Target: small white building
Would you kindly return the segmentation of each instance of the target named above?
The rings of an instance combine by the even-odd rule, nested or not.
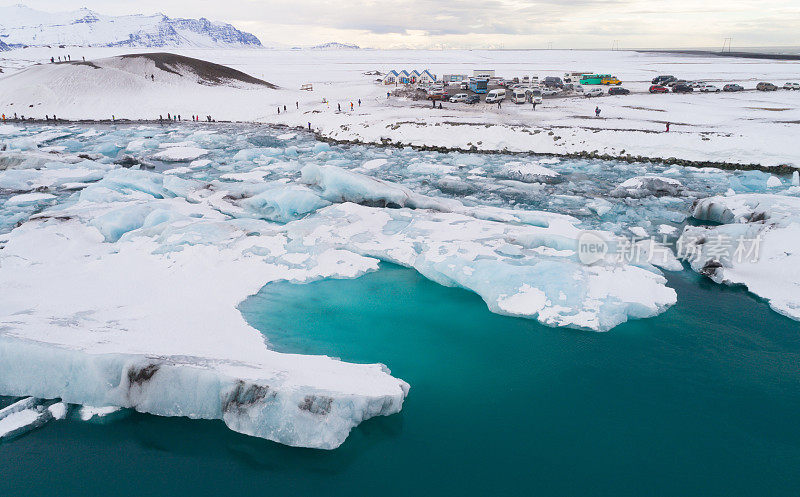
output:
[[[413,70],[409,73],[409,78],[411,83],[417,83],[419,80],[420,74],[417,70]]]
[[[383,78],[383,84],[388,85],[392,84],[396,84],[398,81],[398,77],[399,75],[397,71],[393,70],[390,70]]]
[[[432,74],[427,70],[422,71],[417,78],[417,82],[420,84],[431,84],[437,81],[436,75]]]
[[[407,70],[403,70],[398,73],[397,79],[399,83],[404,84],[410,84],[411,82],[411,77]]]

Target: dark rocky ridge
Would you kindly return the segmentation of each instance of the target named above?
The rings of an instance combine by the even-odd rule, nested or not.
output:
[[[181,76],[187,71],[191,72],[197,75],[203,83],[213,86],[221,85],[231,81],[235,81],[264,86],[273,89],[278,88],[274,84],[264,81],[232,68],[203,60],[165,52],[155,52],[151,53],[122,55],[121,58],[128,59],[144,58],[153,61],[158,69]]]

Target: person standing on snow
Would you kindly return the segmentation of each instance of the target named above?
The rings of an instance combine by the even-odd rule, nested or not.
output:
[[[299,109],[299,102],[296,101],[296,109],[300,110]]]
[[[669,132],[670,130],[670,122],[666,122],[666,132]]]
[[[599,116],[601,112],[601,111],[598,105],[595,110],[595,113],[596,117],[600,117]]]
[[[359,97],[358,101],[358,105],[360,108],[361,104],[361,100]]]

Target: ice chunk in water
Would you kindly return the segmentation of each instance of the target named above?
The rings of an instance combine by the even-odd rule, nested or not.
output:
[[[696,219],[724,223],[720,226],[687,226],[678,242],[680,255],[691,263],[693,269],[718,283],[743,284],[752,292],[769,301],[770,306],[776,311],[794,319],[800,320],[800,249],[797,242],[800,238],[800,198],[767,194],[740,194],[731,196],[719,196],[698,200],[693,209],[693,215]]]
[[[207,154],[207,150],[201,148],[189,146],[178,146],[174,147],[170,147],[153,155],[152,158],[158,160],[169,162],[189,162],[197,159]]]
[[[308,188],[300,185],[285,185],[281,184],[242,201],[241,205],[258,217],[267,220],[285,223],[296,219],[330,205],[329,201],[325,200]]]
[[[611,196],[640,198],[650,196],[677,196],[681,190],[682,186],[681,182],[673,178],[652,176],[638,176],[626,180],[611,192]]]

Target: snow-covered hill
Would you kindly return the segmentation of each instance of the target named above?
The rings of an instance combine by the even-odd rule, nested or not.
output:
[[[160,114],[172,113],[185,116],[200,114],[221,119],[231,118],[229,109],[251,108],[253,118],[264,112],[263,104],[277,86],[229,67],[197,59],[169,53],[146,53],[125,55],[93,60],[38,64],[7,76],[0,75],[0,107],[7,116],[13,113],[35,118],[56,115],[65,119],[76,119],[85,116],[105,120],[113,115],[118,118],[155,119]]]
[[[31,46],[54,45],[155,47],[217,47],[221,48],[244,47],[261,47],[261,42],[253,35],[239,30],[229,24],[210,21],[204,18],[196,19],[171,18],[161,14],[149,15],[106,16],[85,8],[72,12],[50,13],[40,11],[20,5],[5,7],[0,7],[0,43],[12,46]]]
[[[309,49],[314,50],[357,50],[361,48],[357,45],[349,44],[345,44],[337,42],[330,42],[326,43],[309,47]]]

